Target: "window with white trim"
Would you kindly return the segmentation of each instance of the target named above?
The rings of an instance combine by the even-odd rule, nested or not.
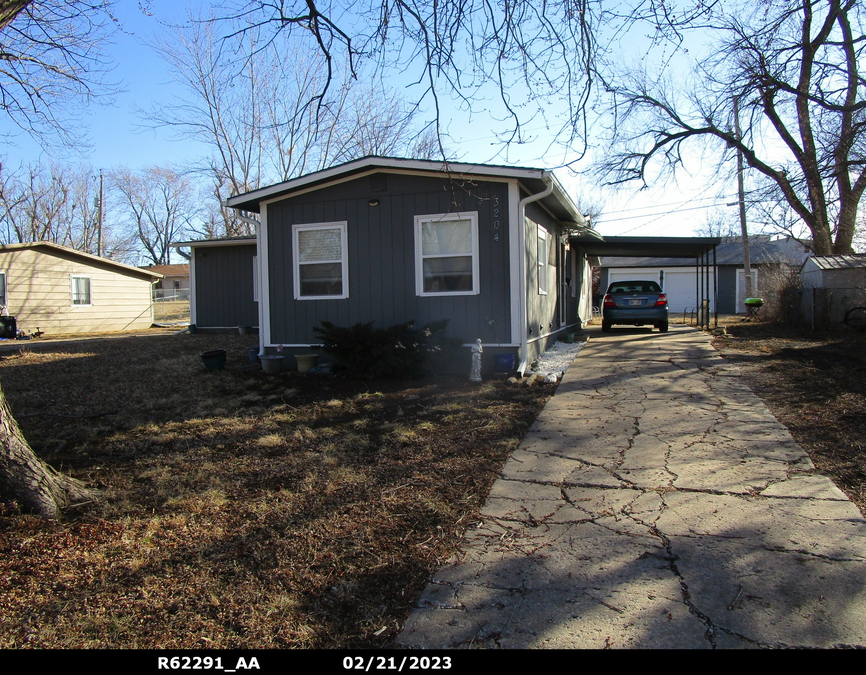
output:
[[[71,304],[74,306],[88,306],[92,304],[91,293],[91,278],[86,276],[77,276],[71,275]]]
[[[293,254],[294,298],[304,300],[329,299],[343,299],[348,297],[347,230],[347,221],[339,222],[293,225]]]
[[[538,289],[539,294],[548,294],[548,258],[549,234],[541,225],[537,225],[537,267]]]
[[[478,242],[478,212],[473,212],[415,216],[416,272],[416,292],[417,296],[472,295],[480,293]]]

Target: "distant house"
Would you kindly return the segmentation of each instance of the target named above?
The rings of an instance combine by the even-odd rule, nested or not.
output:
[[[697,305],[698,283],[694,261],[683,258],[602,257],[600,262],[601,270],[601,293],[613,281],[632,279],[658,281],[667,294],[671,312],[682,312]],[[753,295],[758,296],[769,290],[764,282],[765,274],[784,265],[798,268],[809,254],[808,248],[793,238],[774,238],[764,235],[750,237],[750,261],[752,269]],[[718,312],[722,314],[744,313],[745,286],[744,253],[742,241],[738,239],[721,243],[716,247],[715,260],[718,271]],[[716,283],[713,274],[710,270],[709,281],[710,289]]]
[[[570,234],[590,231],[581,214],[554,175],[546,170],[378,157],[367,157],[228,199],[229,207],[260,214],[256,240],[185,242],[193,251],[191,270],[196,322],[200,326],[250,323],[243,314],[219,314],[231,307],[245,313],[257,299],[261,349],[271,350],[279,345],[305,347],[318,343],[313,329],[323,320],[344,326],[373,321],[378,328],[415,320],[419,325],[448,318],[448,334],[468,345],[481,338],[486,362],[496,353],[512,353],[524,366],[561,334],[578,328],[591,317],[589,260],[570,240]]]
[[[153,272],[163,276],[154,286],[154,299],[169,299],[188,300],[190,293],[190,272],[188,263],[183,264],[155,265],[142,267],[145,271]]]
[[[100,331],[116,331],[150,327],[153,321],[151,286],[161,279],[161,275],[47,242],[0,245],[0,304],[5,305],[9,315],[16,317],[18,329],[50,333],[76,333]]]

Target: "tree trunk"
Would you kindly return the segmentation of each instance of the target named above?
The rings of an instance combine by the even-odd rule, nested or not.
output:
[[[31,0],[0,0],[0,32],[14,20],[23,9],[33,1]]]
[[[18,501],[22,508],[49,519],[59,519],[63,510],[73,505],[94,500],[94,494],[77,480],[59,473],[38,458],[24,438],[12,414],[4,394],[0,388],[0,496]]]

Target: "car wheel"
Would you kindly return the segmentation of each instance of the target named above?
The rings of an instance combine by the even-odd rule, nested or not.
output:
[[[602,321],[602,332],[606,333],[611,331],[611,323],[607,321]]]
[[[668,332],[668,328],[669,328],[668,322],[664,322],[659,324],[658,323],[658,327],[659,331],[663,333]]]

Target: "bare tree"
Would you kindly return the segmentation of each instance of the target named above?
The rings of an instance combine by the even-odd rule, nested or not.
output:
[[[325,4],[314,0],[227,0],[221,5],[220,30],[227,41],[253,29],[271,45],[279,34],[311,42],[322,56],[324,77],[317,82],[311,103],[322,109],[345,72],[355,79],[373,64],[379,73],[392,68],[414,81],[413,107],[427,110],[441,144],[444,101],[467,110],[484,108],[503,121],[498,137],[505,143],[521,143],[531,138],[534,125],[546,127],[552,142],[564,143],[582,156],[589,130],[587,111],[596,84],[603,76],[606,47],[635,26],[651,31],[650,43],[680,42],[683,29],[710,15],[718,0],[685,0],[674,6],[664,0],[632,0],[616,4],[602,0],[571,0],[563,2],[464,0],[333,0]],[[604,41],[599,45],[598,34],[604,28]],[[448,158],[444,148],[440,145],[439,157]],[[551,106],[553,99],[562,105]]]
[[[0,243],[21,243],[39,241],[49,241],[95,255],[98,255],[98,177],[90,166],[82,165],[76,167],[55,163],[47,167],[37,164],[22,166],[17,170],[9,171],[4,164],[0,164]],[[129,260],[129,242],[110,219],[103,227],[103,256],[116,260]]]
[[[137,173],[125,168],[116,169],[111,172],[112,188],[116,193],[119,206],[125,212],[126,220],[139,245],[154,264],[170,264],[171,244],[189,231],[197,210],[195,203],[193,186],[187,177],[169,168],[163,167],[150,167]]]
[[[80,140],[75,121],[82,106],[109,93],[112,87],[105,80],[107,64],[101,48],[114,25],[111,10],[113,0],[0,0],[0,109],[13,123],[43,144],[72,144]]]
[[[391,154],[408,149],[414,137],[413,110],[381,86],[371,83],[360,87],[349,77],[335,77],[328,94],[317,106],[311,103],[326,85],[327,71],[323,58],[297,37],[265,36],[244,22],[232,25],[245,28],[231,41],[222,40],[213,21],[193,19],[186,26],[176,28],[169,37],[155,44],[172,69],[174,79],[187,91],[187,98],[148,111],[147,116],[156,125],[172,127],[201,139],[212,149],[212,155],[197,168],[211,177],[213,192],[219,202],[237,194],[367,154]],[[250,234],[250,224],[238,218],[233,210],[222,209],[224,236]]]
[[[769,190],[763,197],[785,205],[808,227],[816,254],[851,252],[858,207],[866,185],[866,89],[861,68],[866,47],[863,4],[851,0],[799,0],[795,2],[774,0],[757,4],[725,4],[709,29],[718,39],[710,55],[697,64],[687,92],[667,78],[657,78],[634,69],[611,88],[615,104],[614,139],[619,150],[602,167],[616,181],[644,181],[658,169],[676,169],[705,142],[730,156],[738,150],[762,182],[756,189]],[[734,103],[738,103],[744,127],[742,137],[735,132]]]

